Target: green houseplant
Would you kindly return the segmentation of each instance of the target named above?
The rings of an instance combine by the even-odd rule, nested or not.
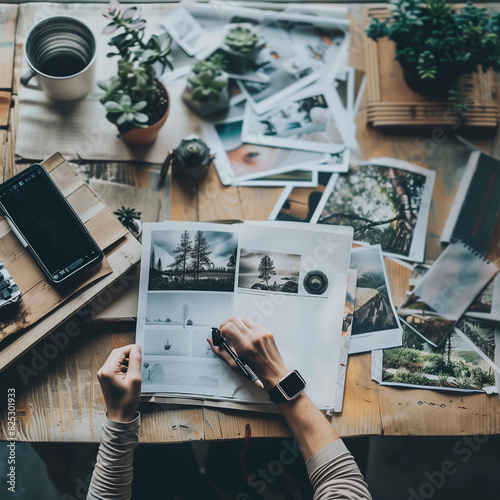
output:
[[[416,0],[390,0],[390,8],[392,15],[383,20],[372,19],[366,31],[368,36],[374,40],[387,37],[396,43],[396,58],[402,66],[407,84],[414,90],[423,94],[439,94],[454,88],[459,77],[475,72],[479,66],[485,71],[491,68],[495,70],[500,69],[500,14],[496,13],[490,16],[485,9],[476,7],[470,2],[459,9],[455,9],[444,0],[425,0],[424,4]]]
[[[98,86],[104,91],[90,96],[103,102],[107,112],[106,118],[117,126],[119,133],[125,141],[134,144],[145,144],[154,141],[168,114],[169,98],[166,89],[157,79],[157,74],[161,74],[167,66],[172,67],[169,57],[172,40],[168,34],[160,36],[153,35],[147,40],[143,39],[146,21],[141,18],[139,9],[135,7],[123,8],[116,0],[112,0],[104,16],[110,20],[109,24],[104,28],[103,33],[108,34],[116,33],[107,44],[115,49],[106,55],[111,58],[118,57],[117,74],[105,81],[99,81]]]
[[[141,212],[137,212],[134,208],[125,208],[122,204],[121,208],[114,212],[118,219],[123,225],[127,229],[136,237],[140,235],[142,231],[142,224],[140,220]]]
[[[265,38],[259,35],[253,25],[249,23],[237,23],[233,24],[227,24],[223,42],[219,50],[227,62],[227,70],[232,73],[243,74],[249,70],[252,64],[257,58],[261,50],[265,47],[266,43]]]
[[[188,83],[182,95],[183,101],[194,111],[200,116],[204,117],[219,111],[225,110],[229,108],[228,76],[224,71],[224,61],[221,54],[215,54],[205,61],[198,61],[193,67],[188,79]]]

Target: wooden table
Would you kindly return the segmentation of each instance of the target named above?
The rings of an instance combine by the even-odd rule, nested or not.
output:
[[[45,339],[0,375],[0,439],[11,440],[7,426],[7,388],[16,388],[16,439],[30,441],[98,441],[101,422],[105,412],[103,397],[95,375],[112,349],[134,341],[135,327],[133,323],[91,323],[89,310],[84,310],[73,319],[80,332],[50,360],[43,360],[40,355],[53,340]],[[396,436],[421,435],[463,435],[500,433],[500,402],[496,395],[451,393],[413,389],[399,389],[380,386],[370,379],[370,353],[349,357],[343,414],[332,417],[332,423],[343,436],[389,435]],[[388,135],[366,127],[366,110],[363,103],[356,119],[358,139],[363,157],[389,156],[411,161],[436,171],[437,177],[428,229],[426,259],[432,262],[441,252],[439,237],[468,155],[466,149],[446,130],[446,141],[436,144],[430,132],[420,135]],[[155,404],[143,404],[142,442],[170,442],[243,438],[246,423],[250,424],[253,437],[288,437],[291,433],[280,416],[193,407],[173,408]],[[201,181],[172,179],[170,186],[170,216],[172,220],[266,219],[282,189],[222,187],[214,168]],[[0,4],[0,117],[5,115],[5,92],[11,94],[14,107],[10,109],[9,126],[0,125],[0,179],[7,179],[25,167],[25,162],[15,163],[16,118],[23,36],[33,20],[55,14],[53,4],[24,4],[20,6]],[[77,167],[93,177],[149,188],[151,167],[112,163],[82,163]],[[352,60],[359,68],[362,64],[364,44],[361,7],[352,5],[353,35]],[[499,134],[488,137],[466,137],[487,153],[500,156]],[[408,275],[390,272],[392,289],[397,304],[405,291]],[[500,264],[500,222],[496,228],[488,253],[489,258]],[[169,9],[169,4],[144,8]],[[12,44],[16,24],[18,36]]]

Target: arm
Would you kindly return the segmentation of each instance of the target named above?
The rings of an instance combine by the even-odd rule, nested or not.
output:
[[[280,403],[279,406],[300,448],[306,463],[310,479],[315,492],[315,499],[339,498],[371,499],[367,486],[352,456],[340,439],[338,434],[325,417],[316,407],[304,392],[294,400]],[[290,372],[282,359],[272,334],[260,325],[248,318],[233,317],[220,325],[220,332],[230,343],[239,356],[251,367],[262,382],[266,391],[275,386],[277,381]],[[238,368],[226,351],[213,345],[211,338],[207,338],[214,352],[238,373]]]
[[[131,496],[133,450],[137,444],[140,424],[140,416],[136,411],[140,395],[141,383],[141,351],[139,345],[130,345],[120,348],[114,349],[97,375],[103,391],[107,409],[107,414],[101,430],[101,440],[98,454],[88,493],[87,500],[128,500]]]

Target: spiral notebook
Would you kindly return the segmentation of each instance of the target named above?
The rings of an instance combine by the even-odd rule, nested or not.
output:
[[[483,289],[498,271],[497,267],[478,252],[464,242],[454,241],[446,248],[398,311],[399,318],[432,345],[437,347],[447,336],[460,318],[466,311]]]

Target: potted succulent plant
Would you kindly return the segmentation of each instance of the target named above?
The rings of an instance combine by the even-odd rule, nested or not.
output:
[[[266,43],[265,38],[259,35],[254,27],[249,23],[227,24],[222,46],[219,49],[227,61],[227,69],[232,73],[243,74],[247,72],[252,64],[257,58],[261,50],[265,47]]]
[[[140,220],[141,212],[137,212],[134,208],[127,207],[126,209],[123,205],[121,208],[114,212],[118,219],[123,225],[126,228],[137,238],[141,234],[142,230],[142,224]]]
[[[229,108],[229,102],[228,79],[227,74],[223,71],[224,61],[221,54],[215,54],[205,61],[198,61],[193,67],[188,79],[188,83],[183,93],[182,98],[187,105],[200,116],[203,117]]]
[[[153,35],[146,41],[143,34],[147,22],[140,17],[140,10],[136,7],[123,8],[116,0],[112,0],[104,14],[110,21],[102,32],[106,34],[119,33],[112,37],[108,44],[116,50],[107,54],[108,57],[118,57],[117,74],[106,81],[99,81],[98,85],[103,92],[92,94],[92,98],[100,100],[107,110],[106,118],[117,126],[120,136],[126,141],[132,144],[147,144],[155,140],[160,129],[166,120],[169,108],[169,98],[166,88],[157,80],[157,69],[161,75],[166,66],[172,67],[169,57],[172,40],[168,34],[160,36]]]
[[[485,71],[491,68],[500,70],[500,12],[489,16],[486,9],[476,7],[470,2],[461,8],[455,8],[448,4],[446,0],[425,0],[424,4],[417,0],[391,0],[390,10],[393,14],[384,20],[372,19],[366,31],[368,36],[375,40],[386,36],[396,44],[396,58],[403,68],[405,80],[410,88],[422,94],[441,94],[451,90],[456,93],[454,89],[460,76],[475,72],[479,66]]]

